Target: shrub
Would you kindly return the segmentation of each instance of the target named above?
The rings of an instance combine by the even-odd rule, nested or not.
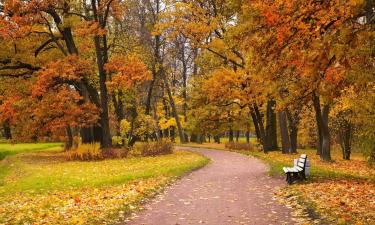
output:
[[[254,151],[255,149],[255,148],[252,144],[248,143],[238,142],[228,142],[226,143],[225,144],[225,148],[236,150],[241,150]]]
[[[113,136],[112,139],[112,146],[118,147],[125,146],[126,142],[125,138],[124,138],[120,136]]]
[[[173,146],[172,142],[165,140],[160,140],[162,141],[152,142],[142,143],[141,145],[137,146],[142,156],[156,156],[160,155],[171,154],[173,151]]]
[[[76,148],[74,150],[68,151],[66,152],[66,156],[68,160],[94,160],[103,159],[104,157],[101,150],[100,149],[100,144],[98,143],[94,143],[92,144],[81,144]]]

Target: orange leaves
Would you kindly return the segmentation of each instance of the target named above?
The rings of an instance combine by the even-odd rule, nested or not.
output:
[[[47,92],[49,88],[50,88],[57,84],[63,84],[64,82],[71,83],[81,80],[85,76],[95,73],[93,71],[92,63],[87,60],[82,59],[75,55],[71,55],[59,60],[51,63],[47,65],[44,69],[40,71],[38,75],[38,79],[36,83],[33,87],[32,93],[34,97],[41,96]]]
[[[4,100],[3,101],[1,105],[0,103],[0,122],[2,122],[7,120],[11,123],[9,124],[13,124],[16,122],[15,119],[17,115],[17,111],[15,107],[15,104],[20,98],[16,96],[13,96],[9,97]]]
[[[114,74],[111,82],[107,82],[111,89],[122,89],[127,88],[127,89],[131,88],[135,85],[139,84],[143,82],[151,79],[151,74],[147,67],[141,60],[138,56],[134,55],[127,56],[116,56],[111,59],[105,66],[106,71]]]
[[[267,25],[272,26],[277,25],[275,24],[281,20],[279,19],[281,19],[279,14],[276,10],[274,6],[273,8],[272,5],[266,5],[264,9],[263,10],[262,14],[264,17]]]
[[[203,89],[207,95],[210,101],[221,102],[228,102],[237,99],[241,98],[242,93],[240,92],[241,82],[241,73],[237,72],[237,73],[232,70],[224,68],[221,68],[214,71],[209,79],[205,81],[203,85]]]
[[[375,221],[375,190],[375,185],[372,183],[360,181],[344,180],[327,180],[329,181],[315,182],[298,186],[296,188],[308,202],[313,202],[317,207],[318,212],[328,217],[333,223],[348,224],[367,224],[372,222],[370,221]]]
[[[107,34],[107,30],[100,27],[98,23],[94,21],[82,21],[79,25],[75,31],[77,36],[93,35],[97,35],[101,36]]]

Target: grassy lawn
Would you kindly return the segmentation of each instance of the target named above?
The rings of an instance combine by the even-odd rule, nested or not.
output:
[[[58,145],[52,144],[48,147],[44,146],[44,150],[33,145],[23,144],[19,146],[12,146],[18,153],[23,152],[23,154],[10,154],[0,162],[1,175],[0,180],[0,224],[22,224],[26,223],[41,224],[96,224],[106,222],[113,223],[126,213],[135,209],[143,198],[153,195],[158,190],[176,178],[187,172],[201,167],[208,163],[208,159],[200,155],[186,151],[177,151],[172,154],[158,157],[134,158],[85,162],[71,161],[66,161]]]
[[[300,154],[306,153],[311,162],[311,175],[306,182],[302,182],[284,188],[277,192],[282,202],[288,205],[297,208],[306,208],[305,213],[312,210],[318,214],[319,219],[311,222],[323,224],[375,224],[375,169],[369,166],[362,155],[359,153],[352,153],[351,161],[343,160],[340,150],[335,147],[332,151],[332,156],[333,162],[328,163],[320,161],[319,157],[314,149],[299,149],[297,155],[289,155],[283,154],[279,151],[272,151],[267,154],[257,151],[238,151],[226,149],[225,144],[207,143],[199,144],[189,143],[182,146],[200,147],[238,152],[247,155],[261,159],[269,165],[269,171],[270,175],[285,176],[282,167],[287,166],[293,166],[293,159],[298,158]]]
[[[20,154],[18,153],[30,152],[45,151],[49,151],[60,150],[62,145],[61,143],[26,143],[18,144],[0,143],[0,160],[4,159],[6,156]]]

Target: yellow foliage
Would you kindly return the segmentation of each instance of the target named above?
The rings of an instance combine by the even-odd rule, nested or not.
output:
[[[91,144],[81,144],[75,149],[71,151],[67,151],[66,154],[66,158],[69,160],[95,160],[104,158],[104,157],[100,148],[100,144],[98,143],[95,143]]]
[[[121,136],[126,136],[126,134],[130,131],[131,127],[131,123],[125,119],[124,119],[122,120],[121,120],[120,124],[120,128]]]

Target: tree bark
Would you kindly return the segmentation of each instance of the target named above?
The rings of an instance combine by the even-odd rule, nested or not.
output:
[[[254,126],[256,135],[257,136],[257,140],[261,143],[262,143],[262,139],[261,135],[258,121],[255,113],[252,110],[251,115]]]
[[[312,97],[314,107],[315,111],[315,116],[317,127],[318,140],[317,147],[317,155],[321,155],[322,151],[322,145],[323,141],[322,132],[322,122],[321,113],[320,100],[318,96],[314,93]]]
[[[107,149],[111,147],[111,137],[109,125],[108,104],[108,96],[106,84],[106,78],[107,80],[105,69],[104,71],[104,66],[108,59],[106,52],[107,51],[106,44],[106,36],[101,37],[95,34],[94,38],[96,54],[97,62],[99,73],[100,98],[101,107],[100,118],[100,122],[102,133],[101,141],[100,144],[102,149]],[[104,46],[101,46],[101,42],[102,42]]]
[[[291,153],[291,147],[287,125],[287,118],[285,110],[278,112],[279,116],[279,123],[281,136],[282,148],[282,153],[285,154]]]
[[[65,145],[65,150],[70,150],[73,146],[73,134],[72,129],[69,125],[67,126],[66,127],[66,133],[67,139]]]
[[[339,134],[339,138],[341,149],[342,149],[343,157],[344,160],[350,160],[351,150],[352,131],[352,127],[350,123],[346,121],[342,126],[340,129]]]
[[[236,142],[239,142],[240,131],[238,130],[236,130]]]
[[[234,142],[234,133],[232,127],[230,127],[229,132],[229,142]]]
[[[323,161],[331,161],[330,146],[330,135],[329,128],[328,124],[329,106],[328,104],[324,104],[321,110],[320,101],[319,97],[315,94],[313,96],[313,102],[316,116],[316,120],[318,128],[318,130],[320,138],[318,145],[318,150],[320,147],[320,159]]]
[[[258,127],[259,131],[260,141],[263,147],[263,149],[266,153],[265,142],[266,135],[265,130],[263,120],[262,114],[260,112],[258,107],[254,102],[253,107],[255,114],[255,120],[257,121],[256,123]]]
[[[246,139],[246,143],[250,143],[250,125],[248,122],[246,125],[246,134],[245,132]]]
[[[173,115],[175,118],[178,131],[180,140],[181,143],[185,143],[185,138],[184,134],[180,121],[177,111],[176,107],[172,94],[168,81],[164,73],[162,76],[165,87],[169,98],[170,106],[171,106]]]
[[[215,143],[220,144],[221,143],[220,139],[220,135],[214,135],[214,139]]]
[[[278,148],[277,143],[277,132],[276,119],[276,115],[274,109],[275,104],[276,106],[276,102],[273,100],[269,100],[267,104],[267,116],[266,114],[267,119],[265,140],[265,144],[264,146],[266,151],[276,150]]]
[[[288,124],[290,140],[290,145],[291,153],[297,153],[297,145],[298,129],[299,117],[296,113],[292,115],[292,113],[287,109],[286,111],[288,120]]]
[[[7,121],[3,122],[3,127],[4,135],[5,139],[9,140],[12,139],[12,135],[10,126],[9,121],[10,120],[5,120]]]

